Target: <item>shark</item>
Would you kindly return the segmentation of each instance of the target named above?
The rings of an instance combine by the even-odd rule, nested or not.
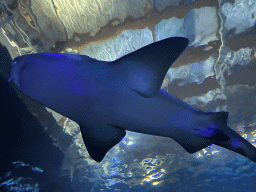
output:
[[[228,112],[224,111],[218,112],[205,112],[192,106],[162,89],[161,86],[168,70],[189,44],[189,40],[184,37],[171,37],[150,44],[126,55],[114,61],[101,61],[85,55],[58,53],[41,53],[19,56],[14,59],[11,66],[9,83],[13,83],[18,89],[31,98],[79,124],[83,140],[90,157],[98,163],[102,162],[108,151],[120,142],[125,137],[127,129],[129,131],[151,135],[171,138],[180,144],[190,155],[212,144],[231,150],[246,157],[256,163],[256,148],[249,142],[227,125],[228,117]]]

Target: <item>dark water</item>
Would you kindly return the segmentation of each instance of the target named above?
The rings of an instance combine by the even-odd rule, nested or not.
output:
[[[24,104],[4,77],[1,74],[0,79],[0,130],[1,128],[0,138],[0,191],[38,191],[39,187],[41,191],[72,191],[71,187],[67,185],[69,181],[59,177],[59,172],[63,157],[62,152],[52,144],[52,139],[45,133],[43,128],[38,120],[34,116],[30,114],[28,110]],[[11,59],[6,49],[2,47],[0,49],[0,56],[1,66],[7,66],[11,64]]]

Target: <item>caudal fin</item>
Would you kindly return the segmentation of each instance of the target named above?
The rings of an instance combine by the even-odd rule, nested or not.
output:
[[[208,123],[210,123],[209,127],[202,126],[203,124],[207,125],[206,121],[202,121],[202,123],[198,122],[198,128],[194,128],[193,133],[196,133],[190,136],[193,138],[190,143],[183,141],[178,141],[186,151],[190,153],[194,153],[206,147],[211,144],[215,144],[224,148],[228,149],[244,156],[248,158],[252,161],[256,162],[256,149],[251,143],[246,140],[240,135],[228,126],[227,127],[228,112],[218,112],[216,113],[205,113],[206,117],[208,117]]]
[[[228,135],[230,139],[227,141],[216,141],[215,144],[217,145],[233,151],[244,156],[248,158],[252,161],[256,162],[256,149],[250,142],[245,139],[239,134],[227,126],[227,129],[223,131]]]

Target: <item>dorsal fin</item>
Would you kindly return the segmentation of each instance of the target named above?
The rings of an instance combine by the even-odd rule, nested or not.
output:
[[[118,64],[119,67],[121,67],[126,77],[123,77],[126,81],[129,88],[130,88],[139,94],[145,97],[152,97],[158,92],[161,87],[162,83],[167,72],[171,66],[174,62],[186,48],[189,42],[187,38],[181,37],[173,37],[171,38],[165,39],[148,45],[122,57],[115,61],[114,60],[114,64]]]

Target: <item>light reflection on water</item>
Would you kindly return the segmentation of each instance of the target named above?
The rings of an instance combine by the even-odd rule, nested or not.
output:
[[[110,153],[97,169],[101,169],[100,167],[104,168],[101,172],[101,179],[103,179],[106,187],[112,187],[119,183],[123,183],[131,187],[135,187],[141,185],[149,184],[152,186],[164,186],[168,183],[180,181],[181,177],[179,174],[174,174],[184,169],[190,170],[193,174],[195,178],[212,166],[219,166],[219,169],[215,169],[210,173],[218,173],[230,175],[234,173],[232,169],[225,170],[224,162],[229,160],[227,153],[227,150],[213,144],[192,155],[186,153],[183,149],[176,147],[177,152],[172,154],[165,153],[165,155],[157,155],[158,151],[147,149],[148,142],[143,142],[144,137],[149,137],[150,146],[156,145],[155,140],[161,143],[161,138],[157,138],[149,136],[143,136],[145,135],[131,132],[127,132],[126,137],[116,146],[110,151]],[[250,132],[246,131],[245,125],[245,129],[240,132],[241,136],[250,141],[254,144],[256,137],[256,131],[250,127]],[[145,158],[137,159],[135,153],[142,150],[151,153]],[[205,182],[208,183],[212,183],[212,179]],[[86,148],[83,148],[84,153],[87,153]],[[87,156],[86,161],[89,161],[89,156]],[[172,148],[170,144],[166,145]],[[236,170],[237,172],[241,172],[241,170]],[[169,179],[170,175],[173,178]],[[79,142],[79,139],[75,140]]]

